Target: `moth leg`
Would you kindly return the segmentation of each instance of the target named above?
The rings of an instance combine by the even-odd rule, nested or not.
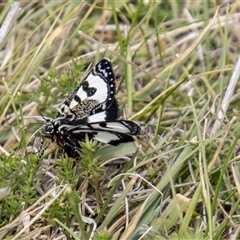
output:
[[[57,141],[55,141],[51,143],[49,143],[45,146],[42,145],[44,145],[44,141],[42,137],[41,137],[40,141],[41,141],[40,147],[38,153],[37,152],[38,156],[37,162],[38,160],[39,162],[41,158],[42,159],[44,154],[47,149],[57,143],[55,142]]]
[[[43,156],[45,151],[49,145],[49,144],[46,146],[45,147],[43,146],[44,142],[42,137],[41,135],[40,142],[40,147],[38,153],[37,151],[38,157],[37,161],[38,163]]]

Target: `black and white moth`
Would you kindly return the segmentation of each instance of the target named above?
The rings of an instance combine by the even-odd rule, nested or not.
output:
[[[108,58],[104,58],[94,66],[90,72],[79,85],[75,90],[60,106],[56,118],[45,118],[46,128],[42,135],[45,137],[50,139],[64,149],[65,153],[70,157],[75,157],[79,156],[78,150],[81,148],[79,142],[85,141],[85,136],[87,133],[89,139],[97,140],[97,141],[113,145],[134,141],[133,136],[140,134],[141,130],[140,126],[135,122],[127,120],[118,120],[118,106],[115,97],[115,80],[111,62]]]

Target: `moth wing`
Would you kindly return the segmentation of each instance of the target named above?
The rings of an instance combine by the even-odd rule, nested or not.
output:
[[[72,121],[78,121],[105,110],[112,107],[110,105],[115,105],[115,109],[111,108],[116,112],[113,116],[117,116],[117,111],[118,111],[116,102],[115,97],[115,80],[111,62],[109,59],[105,58],[96,64],[90,72],[70,96],[69,98],[65,100],[63,104],[59,107],[58,112],[58,117],[63,117]]]
[[[90,139],[92,139],[105,143],[113,145],[117,145],[120,143],[122,143],[134,141],[133,136],[140,134],[141,130],[140,126],[136,123],[131,121],[123,120],[117,120],[119,121],[104,122],[100,122],[88,124],[80,126],[77,126],[69,128],[69,134],[76,139],[82,140],[85,136],[86,133],[88,135]]]

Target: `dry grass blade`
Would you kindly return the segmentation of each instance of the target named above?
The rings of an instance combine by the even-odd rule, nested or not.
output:
[[[225,94],[221,104],[220,105],[220,109],[217,115],[217,118],[214,124],[211,132],[211,136],[217,133],[221,126],[223,118],[225,117],[228,107],[233,96],[234,91],[236,87],[238,81],[240,77],[240,55],[235,66],[233,73],[231,77]]]
[[[0,29],[0,45],[2,44],[11,30],[22,8],[20,7],[20,3],[16,1],[14,1],[11,6],[11,8],[6,17]]]

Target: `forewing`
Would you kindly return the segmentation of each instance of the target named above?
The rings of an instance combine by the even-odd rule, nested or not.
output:
[[[117,119],[118,117],[118,108],[116,99],[114,98],[110,106],[104,110],[100,109],[94,109],[94,115],[92,112],[88,117],[86,122],[89,123],[99,122],[106,121],[112,121]]]
[[[95,65],[91,71],[76,89],[71,95],[59,108],[57,117],[62,117],[71,121],[84,121],[88,122],[88,117],[95,114],[99,114],[99,121],[107,120],[108,109],[115,113],[109,114],[116,119],[117,117],[117,106],[115,98],[115,88],[114,75],[111,63],[109,59],[105,58]],[[113,109],[112,105],[115,105]]]

